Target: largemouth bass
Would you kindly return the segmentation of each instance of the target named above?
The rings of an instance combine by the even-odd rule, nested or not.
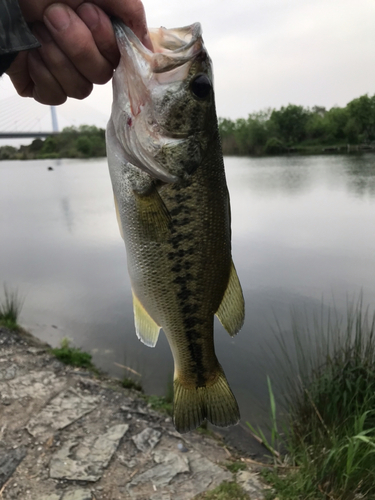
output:
[[[146,49],[129,28],[115,20],[114,26],[121,57],[113,79],[113,107],[107,130],[107,153],[120,231],[126,243],[128,269],[132,287],[136,335],[148,346],[155,347],[161,327],[166,334],[174,359],[174,425],[179,432],[186,432],[197,427],[206,419],[218,426],[227,426],[238,423],[240,416],[237,403],[215,354],[213,335],[215,314],[229,333],[234,336],[242,326],[244,318],[244,303],[242,291],[231,256],[230,208],[214,102],[212,64],[203,44],[200,23],[177,29],[151,29],[150,34],[155,52]]]

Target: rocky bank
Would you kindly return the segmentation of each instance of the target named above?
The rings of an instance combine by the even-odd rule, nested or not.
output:
[[[241,458],[220,440],[195,432],[182,435],[176,432],[169,417],[150,408],[146,401],[135,392],[123,388],[118,381],[104,376],[98,377],[91,372],[66,366],[50,354],[49,346],[40,342],[25,332],[18,333],[0,327],[0,499],[49,500],[190,500],[204,492],[213,489],[225,481],[235,481],[242,486],[251,500],[263,500],[263,488],[256,470],[251,470],[247,460],[241,459],[247,468],[233,475],[226,466]]]

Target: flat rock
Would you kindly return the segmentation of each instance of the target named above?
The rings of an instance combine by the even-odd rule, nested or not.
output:
[[[190,472],[189,463],[187,458],[185,455],[181,455],[171,452],[154,455],[154,460],[158,464],[146,471],[134,477],[128,487],[129,491],[139,484],[143,484],[149,481],[152,486],[158,488],[168,485],[177,475],[181,473]]]
[[[150,500],[163,500],[167,499],[176,500],[184,500],[192,498],[206,490],[214,488],[224,481],[228,481],[232,480],[232,476],[230,472],[221,468],[204,457],[195,451],[184,454],[163,449],[157,449],[152,454],[155,465],[149,469],[135,476],[126,488],[132,499],[139,500],[146,498]]]
[[[92,496],[90,491],[86,489],[79,489],[67,492],[63,495],[62,500],[91,500]]]
[[[16,365],[15,364],[11,364],[11,365],[0,371],[0,380],[10,380],[14,378],[17,374],[18,369]]]
[[[189,464],[191,471],[191,476],[188,480],[180,476],[177,483],[173,485],[172,496],[173,500],[183,500],[192,498],[205,491],[213,489],[218,486],[224,481],[232,481],[234,476],[226,469],[222,468],[205,457],[195,450],[194,452],[183,454],[189,458]],[[162,500],[162,497],[153,495],[150,500]]]
[[[49,495],[45,495],[40,497],[39,500],[61,500],[61,494],[53,494]]]
[[[52,457],[50,463],[50,477],[56,479],[64,479],[86,481],[94,482],[100,479],[104,470],[107,466],[121,439],[127,431],[130,425],[125,424],[113,425],[104,435],[91,435],[83,437],[81,440],[70,440],[62,445],[61,449],[56,452]]]
[[[252,473],[248,471],[240,471],[237,475],[237,482],[250,496],[251,500],[264,500],[265,498],[264,493],[263,495],[264,490],[264,486],[259,480],[256,474]]]
[[[65,428],[78,419],[95,409],[99,401],[98,397],[83,394],[77,389],[70,388],[62,392],[52,399],[50,403],[44,407],[40,413],[31,419],[27,425],[27,429],[33,436],[41,439],[45,439],[54,434],[57,430]]]
[[[35,371],[9,381],[0,383],[0,393],[3,398],[16,400],[28,397],[35,399],[42,399],[48,396],[52,393],[62,389],[65,384],[65,381],[56,377],[54,373],[50,371]]]
[[[160,432],[154,429],[148,427],[138,434],[132,437],[132,439],[138,450],[142,452],[147,452],[153,449],[159,441],[161,436]]]
[[[26,455],[26,448],[21,447],[14,449],[0,449],[0,488],[10,478],[15,470]]]

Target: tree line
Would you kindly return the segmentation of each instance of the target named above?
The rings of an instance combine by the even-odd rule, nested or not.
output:
[[[105,130],[94,126],[82,125],[78,127],[66,127],[57,135],[50,136],[45,139],[34,139],[30,145],[17,147],[7,146],[0,147],[0,159],[33,159],[56,158],[79,158],[102,157],[106,156],[105,135]]]
[[[338,149],[341,145],[345,150],[348,144],[375,146],[375,95],[371,97],[366,94],[349,102],[344,108],[334,107],[328,110],[320,106],[309,108],[293,104],[277,109],[269,109],[248,115],[248,119],[240,118],[234,121],[226,118],[219,118],[219,128],[224,154],[247,155],[259,155],[263,154],[274,155],[290,152],[320,152],[324,149]],[[60,134],[41,139],[35,139],[30,145],[17,148],[10,146],[0,147],[0,160],[11,159],[76,158],[102,157],[106,156],[105,130],[95,126],[81,125],[81,126],[64,128]]]
[[[328,146],[365,145],[370,145],[375,139],[375,95],[371,97],[366,94],[349,102],[344,108],[336,106],[328,110],[320,106],[315,106],[311,109],[292,104],[278,109],[270,109],[250,114],[247,119],[241,118],[234,121],[226,118],[219,118],[219,130],[221,137],[224,154],[252,155],[269,154],[280,154],[292,151],[308,151],[321,150]]]

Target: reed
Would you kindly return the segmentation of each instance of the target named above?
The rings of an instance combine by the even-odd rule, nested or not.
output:
[[[11,290],[4,284],[4,298],[0,305],[0,325],[5,327],[11,330],[18,330],[19,328],[18,322],[19,316],[23,306],[24,299],[20,297],[17,290]]]
[[[366,498],[375,498],[375,313],[371,316],[368,309],[364,309],[361,297],[356,304],[348,304],[346,319],[342,319],[331,311],[323,321],[323,315],[313,321],[313,326],[303,325],[295,318],[292,322],[294,345],[292,352],[288,349],[284,334],[279,331],[279,340],[282,354],[279,358],[285,374],[284,399],[283,406],[286,411],[281,427],[277,425],[276,404],[270,380],[269,387],[271,410],[271,440],[267,441],[261,430],[252,428],[263,440],[273,454],[276,467],[268,476],[275,489],[275,495],[281,499],[313,499],[348,500]],[[286,474],[285,464],[293,467]],[[277,456],[278,450],[283,450],[284,454]]]

